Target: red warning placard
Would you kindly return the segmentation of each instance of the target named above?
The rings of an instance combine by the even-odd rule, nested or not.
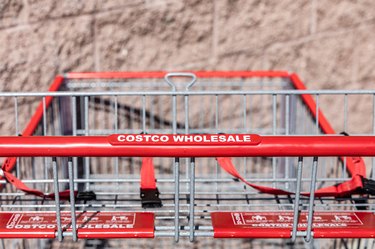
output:
[[[211,214],[214,230],[215,237],[229,238],[231,237],[254,238],[290,238],[294,219],[293,212],[216,212]],[[341,238],[342,236],[351,237],[375,237],[375,216],[373,213],[339,212],[315,212],[313,218],[313,225],[314,237]],[[300,214],[298,225],[298,231],[305,231],[307,227],[308,214],[304,212]]]
[[[135,237],[150,238],[154,237],[154,213],[112,212],[76,212],[76,225],[79,238],[130,238]],[[24,212],[6,213],[4,212],[0,214],[0,237],[5,238],[54,238],[57,230],[57,222],[55,212]],[[61,212],[61,222],[63,231],[72,231],[72,222],[70,212]]]

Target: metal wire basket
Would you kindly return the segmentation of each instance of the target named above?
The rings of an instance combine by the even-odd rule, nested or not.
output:
[[[314,238],[368,238],[362,245],[371,246],[375,235],[374,195],[374,159],[360,157],[375,156],[373,130],[347,136],[336,133],[323,114],[322,109],[330,107],[332,99],[342,99],[343,103],[337,113],[343,117],[343,132],[349,123],[348,100],[352,97],[368,98],[375,103],[375,91],[308,91],[296,75],[283,72],[210,72],[176,73],[154,72],[126,73],[72,73],[56,78],[48,93],[0,93],[0,100],[7,114],[1,115],[14,118],[13,137],[2,137],[0,143],[0,156],[6,157],[2,170],[0,234],[1,238],[45,238],[62,240],[70,237],[75,241],[80,238],[95,239],[170,237],[177,241],[188,237],[191,242],[202,237],[229,238],[284,238],[285,243],[304,241],[309,242]],[[354,180],[355,176],[348,166],[359,167],[372,173],[359,172],[361,189],[319,196],[318,189]],[[157,191],[146,197],[143,191],[140,195],[141,169],[146,158],[155,170]],[[235,167],[237,174],[230,175],[224,167],[221,159]],[[145,197],[162,202],[152,208],[144,204]],[[31,114],[30,122],[21,133],[20,122]],[[174,143],[165,142],[180,135],[185,139]],[[266,188],[281,189],[286,192],[267,193]],[[14,183],[13,179],[27,185],[26,189]],[[369,117],[375,119],[375,108],[371,109]],[[156,135],[158,140],[144,141]],[[136,144],[135,136],[144,139]],[[38,104],[37,112],[29,111]],[[29,189],[39,189],[42,194]]]

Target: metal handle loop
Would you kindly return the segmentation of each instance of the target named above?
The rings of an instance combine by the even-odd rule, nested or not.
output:
[[[191,79],[191,80],[187,85],[185,89],[188,91],[195,83],[197,79],[196,75],[192,73],[177,72],[175,73],[167,73],[164,78],[167,83],[171,86],[174,91],[176,90],[176,87],[172,80],[172,77],[190,77]]]

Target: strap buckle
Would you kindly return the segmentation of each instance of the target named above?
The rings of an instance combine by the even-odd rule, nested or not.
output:
[[[362,191],[364,194],[375,195],[375,180],[364,178],[362,178],[363,187]]]
[[[76,200],[89,201],[96,200],[96,194],[92,191],[85,191],[81,192],[78,192],[76,198]]]
[[[158,208],[162,207],[162,203],[160,198],[159,197],[160,193],[157,188],[155,189],[141,189],[141,193],[140,193],[142,208]]]

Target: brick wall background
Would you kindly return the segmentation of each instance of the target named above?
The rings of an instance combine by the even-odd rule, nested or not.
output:
[[[93,0],[71,0],[61,1],[39,0],[1,0],[0,5],[0,91],[45,91],[55,75],[68,71],[169,70],[287,70],[297,72],[306,83],[310,89],[353,89],[372,88],[375,77],[374,63],[375,51],[375,2],[370,0],[347,1],[303,0],[299,1],[289,0],[248,1],[243,0],[189,1],[175,0],[111,0],[107,1]]]

